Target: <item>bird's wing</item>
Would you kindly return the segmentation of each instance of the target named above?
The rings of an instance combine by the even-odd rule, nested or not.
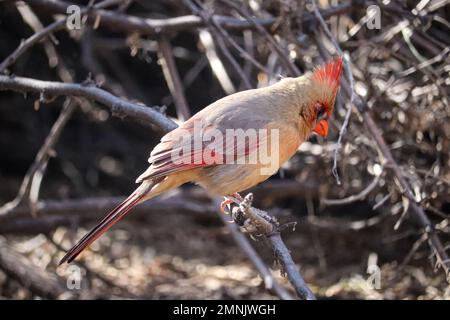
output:
[[[198,167],[203,167],[206,165],[201,161],[192,161],[192,159],[196,159],[202,154],[203,148],[192,144],[196,137],[196,132],[194,131],[195,117],[193,117],[185,122],[179,127],[168,133],[162,137],[160,142],[152,151],[148,160],[150,166],[144,173],[140,175],[136,181],[138,183],[148,179],[153,179],[165,176],[171,173],[182,171]]]
[[[195,168],[206,167],[218,164],[217,162],[205,161],[205,155],[212,155],[215,160],[222,158],[222,164],[229,158],[231,152],[234,158],[252,153],[265,139],[264,137],[256,141],[240,140],[230,140],[226,138],[226,129],[241,129],[245,131],[249,129],[264,128],[270,122],[263,119],[256,117],[254,113],[244,110],[244,112],[236,110],[232,104],[228,104],[225,108],[213,104],[206,108],[185,122],[179,127],[162,137],[161,141],[152,151],[148,160],[150,167],[135,181],[139,183],[145,180],[163,177],[169,174]],[[208,141],[204,141],[204,137],[209,133],[214,136],[219,133],[222,134],[222,139],[218,139],[212,138]],[[218,112],[210,112],[215,107]]]

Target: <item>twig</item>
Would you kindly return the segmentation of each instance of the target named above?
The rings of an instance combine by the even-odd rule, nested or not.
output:
[[[214,44],[211,34],[205,30],[201,30],[199,33],[199,37],[202,44],[205,49],[207,58],[213,73],[218,80],[225,93],[232,94],[236,92],[236,90],[231,80],[228,75],[222,62],[218,56]]]
[[[213,16],[207,13],[204,7],[202,7],[202,10],[198,10],[193,4],[191,0],[185,0],[185,2],[191,9],[195,13],[199,14],[204,20],[207,25],[214,31],[215,35],[219,36],[234,47],[239,53],[242,57],[253,64],[258,68],[268,74],[270,74],[268,70],[260,63],[253,58],[249,53],[239,46],[229,33],[218,23],[212,18]],[[247,87],[251,87],[249,79],[243,79],[244,83]],[[202,4],[197,4],[200,6]]]
[[[158,52],[159,62],[163,71],[164,76],[174,101],[176,107],[178,119],[182,121],[186,120],[190,117],[190,113],[188,105],[185,97],[183,88],[177,68],[174,59],[170,42],[169,41],[166,36],[162,36],[158,42]]]
[[[224,43],[222,34],[218,32],[217,28],[212,21],[211,16],[207,14],[203,7],[201,10],[196,7],[191,0],[184,0],[185,4],[195,13],[201,16],[215,37],[215,41],[229,62],[243,81],[245,89],[251,89],[252,87],[250,81],[245,74],[242,69]],[[204,39],[207,31],[203,30],[201,35]],[[210,40],[213,41],[211,35],[209,35]]]
[[[40,32],[44,27],[38,17],[30,7],[24,2],[16,2],[15,4],[17,10],[26,24],[28,24],[32,30],[36,33]],[[50,68],[53,68],[58,65],[59,60],[57,56],[58,56],[54,44],[57,44],[58,42],[53,33],[48,35],[50,36],[46,39],[44,39],[44,49],[48,58],[48,63]]]
[[[315,0],[312,0],[313,7],[315,15],[323,29],[334,46],[336,50],[340,56],[344,57],[345,61],[345,68],[350,88],[350,97],[344,121],[339,132],[339,135],[334,153],[334,158],[333,163],[332,172],[336,179],[338,185],[341,184],[338,172],[337,171],[337,156],[342,144],[342,139],[346,131],[349,121],[351,114],[355,96],[354,91],[354,82],[350,64],[350,57],[343,53],[337,41],[329,29],[322,16],[318,8]]]
[[[377,186],[380,180],[381,176],[381,174],[375,177],[369,185],[360,192],[357,194],[341,199],[333,199],[321,198],[321,201],[320,199],[322,205],[330,206],[335,205],[345,205],[358,201],[364,200],[369,193]]]
[[[195,28],[204,27],[205,23],[201,17],[194,15],[190,15],[172,18],[156,19],[145,18],[109,11],[96,9],[88,11],[86,14],[91,20],[101,19],[101,24],[109,27],[114,30],[129,33],[138,32],[143,35],[157,35],[165,33],[170,33]],[[215,15],[211,18],[224,28],[231,30],[236,30],[255,29],[255,24],[247,20],[227,16]],[[67,7],[75,4],[71,2],[54,0],[26,0],[30,5],[44,9],[54,13],[66,14]],[[346,3],[323,11],[324,18],[334,15],[346,12],[352,8],[352,3]],[[277,19],[272,18],[268,19],[253,19],[259,25],[268,27],[274,24]],[[314,19],[312,14],[306,13],[301,19],[306,23]],[[86,7],[81,7],[82,11]]]
[[[384,214],[379,214],[369,218],[360,220],[350,221],[339,218],[325,217],[307,216],[306,222],[312,225],[312,226],[324,229],[327,229],[331,231],[335,231],[339,230],[344,232],[353,231],[360,231],[364,229],[372,227],[378,224],[384,220],[389,214],[383,213]]]
[[[63,129],[73,113],[75,106],[70,100],[67,100],[58,118],[55,122],[46,139],[43,145],[37,154],[33,163],[30,167],[25,176],[20,187],[17,195],[15,199],[3,205],[0,209],[0,216],[3,216],[19,205],[28,197],[30,204],[30,209],[33,216],[36,214],[35,205],[37,201],[42,180],[50,156],[53,152],[53,148],[57,141]],[[35,14],[24,2],[17,7],[23,18],[37,34],[46,35],[45,30]],[[14,61],[28,48],[35,43],[27,40],[25,48],[22,43],[3,63],[6,67],[8,63]],[[50,65],[53,58],[59,60],[56,50],[50,41],[46,41],[46,51]],[[60,60],[57,65],[58,69],[58,73],[64,81],[71,81],[72,79],[69,73]],[[33,40],[33,37],[28,38]]]
[[[444,271],[447,276],[447,279],[450,283],[450,259],[447,254],[445,249],[436,233],[433,225],[424,211],[422,207],[415,202],[411,201],[410,204],[410,208],[417,222],[421,226],[428,237],[428,242],[436,256],[438,265],[443,268]],[[395,161],[389,148],[383,138],[379,129],[370,115],[367,111],[367,107],[364,103],[360,108],[364,122],[372,135],[384,157],[385,157],[401,186],[407,195],[414,199],[412,190],[407,180],[404,176],[404,173]]]
[[[211,19],[211,23],[216,27],[218,31],[226,41],[232,45],[239,53],[242,57],[248,61],[260,70],[269,75],[271,74],[269,70],[264,66],[260,63],[251,55],[238,44],[226,30],[225,28],[224,28],[219,24],[214,21],[214,19]]]
[[[53,33],[66,27],[66,22],[68,17],[64,18],[54,22],[41,30],[39,32],[35,32],[32,36],[22,42],[15,51],[10,54],[0,65],[0,73],[2,73],[12,64],[24,53],[34,45],[46,37]],[[113,5],[124,1],[122,0],[106,0],[94,6],[94,8],[98,9]],[[81,10],[82,15],[92,8],[86,7]]]
[[[287,69],[292,76],[299,76],[300,72],[296,66],[289,58],[284,51],[265,28],[256,20],[250,15],[248,13],[239,3],[239,5],[229,0],[219,0],[224,3],[238,12],[242,16],[247,20],[253,24],[256,29],[265,37],[269,44],[272,48],[278,55],[285,68]]]
[[[61,133],[65,125],[70,118],[75,108],[75,104],[69,101],[67,101],[60,114],[51,129],[44,143],[37,154],[33,163],[28,170],[23,180],[18,193],[15,199],[5,204],[0,207],[0,216],[5,215],[22,203],[22,202],[26,196],[32,197],[30,190],[35,183],[36,175],[39,171],[39,175],[42,176],[48,161],[52,153],[52,149],[58,140]],[[36,213],[36,209],[34,205],[31,205],[31,211],[34,216]],[[31,203],[36,203],[37,197],[34,195],[34,199]]]
[[[316,300],[316,298],[303,279],[298,270],[297,266],[292,259],[290,252],[287,248],[282,239],[279,233],[276,233],[268,237],[272,245],[275,255],[280,263],[284,272],[286,273],[288,278],[295,289],[300,298],[307,300]]]

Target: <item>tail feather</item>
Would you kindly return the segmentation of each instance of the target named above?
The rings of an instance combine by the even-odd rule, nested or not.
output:
[[[80,253],[97,239],[110,228],[118,221],[126,215],[134,206],[138,204],[141,199],[146,195],[146,191],[142,192],[138,189],[134,192],[126,199],[114,209],[95,227],[82,238],[75,246],[71,248],[61,260],[58,265],[60,265],[66,262],[69,263],[75,259]]]

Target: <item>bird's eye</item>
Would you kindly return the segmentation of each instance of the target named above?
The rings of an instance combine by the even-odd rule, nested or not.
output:
[[[326,115],[325,108],[323,105],[320,105],[318,108],[317,115],[317,119],[318,121],[323,119]]]

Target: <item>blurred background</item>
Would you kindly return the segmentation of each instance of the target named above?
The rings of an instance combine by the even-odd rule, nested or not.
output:
[[[336,41],[351,60],[355,93],[366,105],[365,112],[371,115],[414,195],[406,196],[356,106],[353,110],[337,156],[338,184],[332,170],[337,140],[350,103],[341,89],[327,141],[313,136],[274,177],[254,189],[255,206],[268,211],[283,223],[297,221],[296,227],[286,229],[282,234],[307,283],[319,298],[346,299],[449,299],[450,292],[446,278],[447,266],[440,264],[410,209],[412,201],[424,210],[446,250],[449,243],[450,181],[450,121],[449,91],[450,1],[329,1],[317,1],[320,12]],[[74,266],[56,266],[65,251],[115,205],[135,188],[134,179],[147,168],[148,154],[162,136],[161,131],[127,117],[113,117],[109,108],[94,101],[31,93],[19,93],[2,89],[0,96],[0,235],[0,297],[5,299],[62,298],[84,299],[105,298],[193,299],[270,299],[278,297],[265,289],[263,281],[222,222],[212,202],[204,192],[191,184],[139,208],[96,242]],[[149,28],[134,29],[98,18],[94,7],[82,20],[81,29],[69,30],[64,26],[25,50],[14,62],[0,67],[3,74],[49,81],[94,84],[123,99],[154,108],[172,118],[180,117],[183,104],[192,114],[231,92],[269,85],[283,77],[300,75],[338,53],[316,16],[311,1],[243,1],[237,10],[233,1],[134,1],[117,1],[104,9],[123,20],[132,16],[151,19]],[[32,1],[0,1],[0,63],[34,33],[62,18],[68,4],[97,5],[102,1]],[[263,238],[250,241],[283,286],[292,291]],[[59,136],[36,167],[35,159],[55,124],[63,116]],[[380,28],[369,28],[367,24],[375,18],[366,11],[371,4],[379,7]],[[163,26],[173,17],[187,17],[193,22],[174,28]],[[183,91],[170,89],[174,75],[179,78]]]

